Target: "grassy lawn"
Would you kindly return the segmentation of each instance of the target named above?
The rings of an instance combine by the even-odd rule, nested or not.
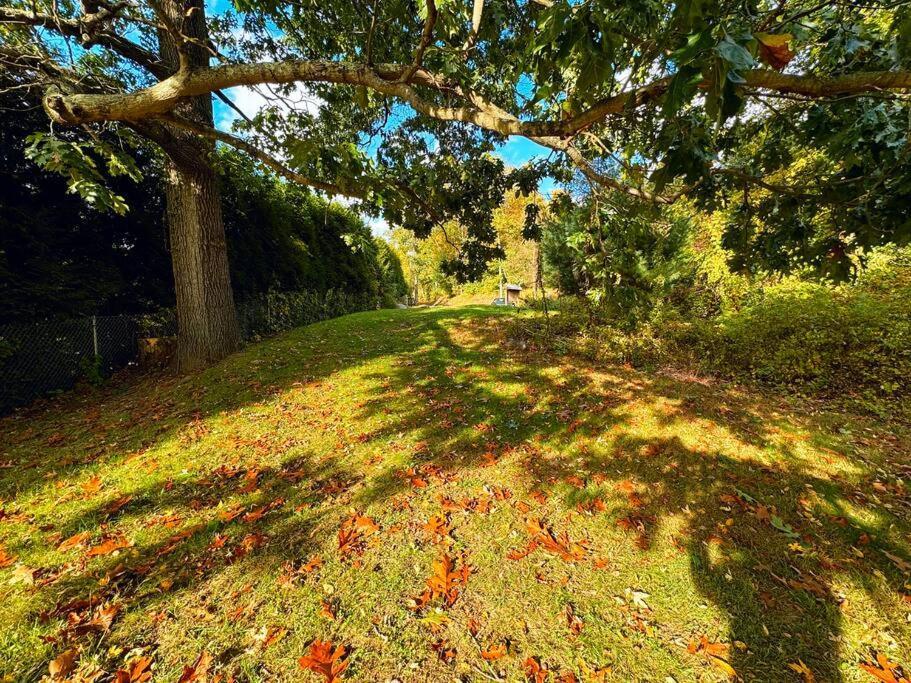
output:
[[[39,680],[59,654],[78,649],[77,672],[116,671],[147,656],[156,681],[174,681],[205,652],[212,658],[209,670],[242,681],[323,681],[298,665],[316,638],[346,647],[344,679],[380,681],[524,680],[533,660],[555,680],[678,681],[712,680],[801,681],[800,663],[819,681],[874,681],[860,665],[882,655],[911,671],[911,497],[904,482],[911,474],[911,439],[906,429],[724,385],[527,354],[502,343],[498,318],[513,312],[472,307],[367,312],[313,325],[255,345],[201,374],[161,378],[74,397],[0,421],[0,680]]]

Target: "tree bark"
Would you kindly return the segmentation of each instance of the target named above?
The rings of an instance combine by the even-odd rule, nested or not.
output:
[[[158,130],[158,140],[169,157],[165,194],[176,299],[178,328],[177,364],[180,372],[190,371],[218,361],[239,348],[241,342],[232,292],[218,178],[212,164],[215,143],[167,125]],[[203,46],[208,40],[202,0],[192,0],[189,15],[183,3],[163,0],[161,10],[183,35],[196,41],[178,46],[176,37],[162,29],[159,39],[163,61],[174,69],[183,58],[188,68],[205,68],[210,58]],[[207,94],[190,98],[180,103],[176,109],[183,117],[206,126],[213,126],[211,97]]]
[[[229,273],[226,243],[221,208],[221,197],[216,174],[211,167],[192,169],[183,168],[172,161],[169,165],[165,191],[178,320],[178,370],[185,371],[196,369],[221,359],[239,348],[240,339]]]

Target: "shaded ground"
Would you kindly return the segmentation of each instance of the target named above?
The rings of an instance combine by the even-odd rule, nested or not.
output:
[[[109,674],[142,656],[152,659],[156,681],[173,681],[204,651],[213,657],[212,669],[244,681],[319,680],[297,666],[315,638],[349,646],[347,680],[523,680],[529,656],[556,675],[572,672],[580,680],[725,680],[733,671],[747,681],[803,680],[791,665],[801,662],[821,681],[875,680],[858,666],[879,654],[911,666],[911,500],[906,485],[911,469],[908,431],[728,387],[520,353],[499,339],[498,317],[511,311],[468,307],[363,313],[311,326],[251,347],[216,367],[192,377],[148,380],[131,387],[75,397],[0,421],[0,677],[38,681],[58,654],[76,647],[81,672],[96,666]],[[415,603],[442,554],[472,569],[450,605],[438,596],[416,610]],[[379,526],[344,526],[355,513],[371,518]]]

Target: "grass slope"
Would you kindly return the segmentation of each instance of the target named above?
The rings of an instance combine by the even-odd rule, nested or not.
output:
[[[203,373],[179,379],[159,378],[62,401],[0,420],[0,680],[40,680],[57,654],[76,646],[82,673],[96,666],[110,674],[141,654],[154,660],[154,681],[173,681],[204,651],[213,656],[212,669],[245,681],[320,680],[297,665],[314,638],[349,646],[347,680],[524,680],[524,662],[532,656],[556,676],[573,672],[579,680],[656,681],[725,680],[731,667],[745,680],[802,680],[789,665],[803,662],[821,682],[874,680],[858,666],[878,653],[911,667],[909,493],[903,481],[911,471],[907,432],[726,387],[555,358],[528,357],[500,341],[497,320],[511,311],[467,307],[362,313],[302,328],[251,347]],[[443,553],[473,569],[451,607],[437,599],[418,611],[412,606]],[[339,551],[339,530],[355,511],[376,521],[379,532],[362,523],[363,541]],[[478,500],[475,509],[448,511],[438,538],[423,525],[445,512],[441,498]],[[536,519],[553,531],[524,557]],[[499,645],[508,645],[506,656],[485,660]]]

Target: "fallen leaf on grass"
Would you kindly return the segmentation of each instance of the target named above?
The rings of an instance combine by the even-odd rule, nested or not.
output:
[[[106,515],[112,516],[121,510],[132,501],[133,497],[132,495],[124,495],[108,504],[105,508]]]
[[[75,649],[71,649],[64,652],[49,663],[49,674],[52,680],[61,680],[70,674],[75,668],[78,653]]]
[[[91,633],[99,633],[108,631],[122,608],[120,604],[115,603],[96,609],[92,618],[87,619],[85,614],[70,612],[67,616],[67,625],[61,633],[62,637],[67,638],[79,637]]]
[[[451,531],[448,516],[446,514],[433,516],[421,527],[432,541],[439,542],[446,538]]]
[[[140,657],[135,659],[131,662],[126,670],[118,670],[115,674],[114,683],[146,683],[152,680],[151,666],[152,660],[146,657]]]
[[[528,681],[532,683],[545,683],[551,671],[540,663],[539,659],[535,657],[528,657],[523,664],[524,672]]]
[[[273,626],[263,626],[261,630],[254,635],[254,643],[264,650],[283,639],[288,634],[288,629],[283,627]]]
[[[508,649],[506,643],[497,643],[489,645],[486,649],[481,650],[480,654],[483,659],[487,661],[494,661],[505,657]]]
[[[331,620],[335,620],[337,616],[336,612],[337,608],[336,604],[332,601],[328,600],[322,600],[321,605],[320,614],[325,617]]]
[[[911,564],[900,557],[899,557],[884,550],[882,552],[889,560],[893,562],[898,569],[903,572],[907,573],[911,572]]]
[[[788,667],[794,671],[802,675],[804,683],[816,683],[815,675],[803,661],[799,659],[797,662],[788,663]]]
[[[450,647],[444,640],[439,640],[431,644],[431,649],[436,652],[440,660],[447,664],[451,664],[455,659],[457,652],[454,648]]]
[[[299,666],[303,669],[322,675],[328,683],[333,683],[339,679],[348,666],[346,646],[342,645],[334,646],[331,641],[315,640],[310,647],[309,653],[298,660]]]
[[[516,560],[524,558],[538,548],[542,548],[561,557],[564,561],[571,562],[579,561],[584,558],[588,551],[587,542],[583,541],[575,542],[571,541],[567,532],[561,532],[558,536],[541,518],[530,518],[526,523],[527,529],[531,537],[524,550],[514,550],[507,555],[508,559]]]
[[[101,478],[97,475],[95,475],[82,484],[81,487],[86,497],[91,497],[101,489]]]
[[[122,549],[129,548],[132,544],[129,540],[121,536],[111,536],[106,538],[101,543],[87,550],[86,557],[93,557],[107,555]]]
[[[420,489],[428,486],[427,480],[420,476],[420,474],[413,468],[409,468],[398,473],[399,477],[411,484],[412,487]]]
[[[876,652],[875,657],[876,663],[863,662],[859,664],[860,668],[868,673],[878,680],[884,683],[909,683],[909,679],[906,677],[902,667],[890,661],[886,655]]]
[[[735,678],[737,674],[733,667],[727,662],[728,650],[728,645],[721,643],[714,643],[709,641],[706,636],[702,636],[699,641],[694,641],[689,644],[687,649],[692,654],[701,654],[712,664],[730,677]]]
[[[338,544],[340,552],[344,556],[363,553],[366,543],[366,538],[380,530],[379,525],[371,518],[356,513],[343,522],[338,533]]]
[[[63,541],[58,545],[57,550],[63,552],[84,544],[84,542],[92,536],[92,533],[88,531],[80,532],[73,535]]]
[[[212,661],[212,657],[207,652],[203,651],[192,666],[185,666],[182,674],[177,683],[204,683],[208,676],[208,671]]]
[[[447,607],[451,607],[457,600],[466,585],[471,572],[471,568],[462,557],[462,565],[457,568],[454,559],[444,553],[433,564],[433,574],[426,581],[427,587],[422,594],[414,600],[417,609],[423,608],[433,600],[438,598],[442,599]]]
[[[582,632],[584,625],[583,620],[574,612],[576,611],[571,603],[566,605],[564,611],[564,615],[566,619],[568,628],[573,636],[577,636]]]
[[[14,564],[16,560],[16,556],[8,554],[4,547],[0,544],[0,568],[5,568],[10,566]]]

